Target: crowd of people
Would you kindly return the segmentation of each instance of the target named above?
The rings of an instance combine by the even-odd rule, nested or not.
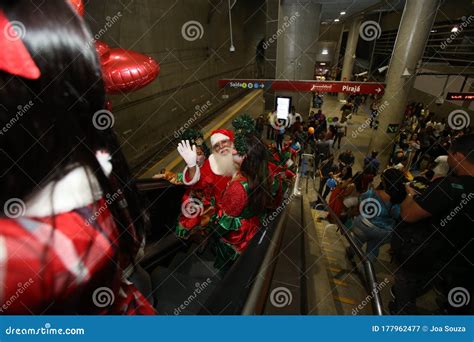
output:
[[[474,205],[470,200],[474,195],[472,168],[473,164],[474,138],[470,127],[455,129],[446,124],[446,119],[435,120],[435,115],[422,104],[411,103],[407,107],[404,122],[393,145],[389,163],[385,168],[378,158],[378,151],[372,151],[360,161],[361,167],[359,172],[353,173],[353,167],[357,162],[350,148],[336,154],[337,141],[346,134],[339,124],[340,120],[347,123],[352,113],[352,100],[341,108],[341,120],[325,117],[321,110],[309,117],[308,134],[306,141],[307,152],[314,153],[319,181],[319,192],[330,208],[329,222],[334,222],[332,215],[338,217],[353,237],[359,248],[363,250],[369,260],[376,261],[381,245],[390,244],[389,252],[396,267],[395,284],[392,291],[394,299],[390,306],[392,314],[417,314],[416,299],[434,286],[442,295],[439,305],[443,313],[472,313],[472,304],[459,308],[449,305],[447,297],[450,289],[460,285],[472,294],[472,285],[468,276],[474,270],[472,216]],[[314,208],[325,209],[319,199],[312,204]],[[352,260],[355,252],[349,247],[346,254]],[[371,111],[377,110],[377,105],[370,104]],[[378,114],[370,113],[371,117],[376,118]],[[374,102],[381,101],[375,97]]]
[[[4,209],[0,224],[0,313],[15,314],[156,314],[153,306],[134,282],[145,245],[145,232],[149,223],[116,136],[111,127],[98,129],[94,124],[93,114],[106,109],[106,99],[99,58],[90,42],[94,40],[84,22],[64,0],[50,0],[42,4],[42,11],[36,11],[27,0],[18,0],[0,5],[0,23],[18,20],[27,28],[23,37],[2,42],[4,58],[0,58],[0,130],[1,205]],[[201,132],[190,129],[183,134],[177,150],[187,165],[182,173],[165,172],[158,177],[187,186],[176,226],[176,236],[181,239],[194,239],[214,251],[216,268],[223,274],[247,248],[268,214],[281,204],[286,190],[293,178],[298,157],[304,151],[313,153],[320,180],[319,193],[328,201],[332,214],[340,218],[371,261],[377,258],[381,244],[391,243],[391,252],[397,265],[391,310],[394,314],[416,313],[416,299],[436,282],[444,295],[455,286],[465,288],[472,294],[473,237],[474,157],[474,137],[468,129],[454,130],[442,120],[436,121],[424,105],[410,103],[388,167],[383,169],[376,150],[365,156],[361,172],[352,171],[357,161],[350,148],[335,155],[347,133],[347,123],[365,100],[356,96],[341,107],[341,117],[328,117],[322,112],[323,96],[315,94],[315,109],[306,120],[293,108],[286,122],[276,118],[274,112],[255,120],[244,114],[233,121],[233,130],[219,129],[211,133],[209,149]],[[97,305],[97,290],[106,288],[114,299],[110,306]],[[442,306],[450,313],[472,313],[472,306],[453,308],[444,302]],[[33,103],[26,112],[12,120],[12,113],[17,113],[19,104]],[[378,175],[381,183],[373,186]],[[20,284],[28,283],[27,292]],[[267,142],[263,141],[265,125]]]

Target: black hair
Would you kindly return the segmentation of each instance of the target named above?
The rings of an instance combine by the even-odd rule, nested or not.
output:
[[[248,204],[252,211],[258,215],[263,213],[270,202],[269,196],[270,192],[268,173],[268,154],[264,143],[254,135],[248,135],[246,138],[248,149],[240,168],[241,174],[247,178],[250,190],[250,195],[248,199],[249,203]]]
[[[357,192],[362,193],[363,191],[363,175],[361,172],[357,172],[353,177],[352,181],[354,184],[357,191]]]
[[[407,180],[402,171],[394,168],[387,168],[382,174],[382,186],[385,191],[390,197],[390,202],[393,204],[400,204],[405,198],[407,194],[405,186]]]
[[[0,71],[0,126],[10,128],[0,135],[0,168],[2,176],[0,180],[0,207],[10,198],[19,198],[26,201],[47,184],[55,184],[73,169],[79,166],[87,168],[98,181],[104,197],[123,192],[124,199],[120,201],[111,201],[108,205],[116,224],[119,240],[111,242],[120,254],[132,260],[136,251],[135,233],[143,233],[146,220],[142,213],[128,167],[112,128],[101,130],[93,119],[95,113],[105,109],[105,91],[100,64],[96,52],[93,38],[82,19],[65,0],[5,0],[0,3],[0,8],[9,20],[21,22],[25,28],[22,41],[41,72],[40,79],[29,80]],[[109,179],[104,173],[95,156],[96,150],[107,149],[112,156],[113,172]],[[100,274],[102,283],[110,283],[112,274]],[[70,310],[60,303],[49,311]],[[74,301],[81,307],[81,298],[64,300]],[[28,109],[18,115],[19,105],[24,109]],[[128,211],[123,210],[124,203],[128,203]]]
[[[450,152],[455,152],[463,154],[466,158],[466,159],[469,163],[474,164],[474,134],[466,134],[468,135],[463,135],[455,139],[452,143],[450,148]]]

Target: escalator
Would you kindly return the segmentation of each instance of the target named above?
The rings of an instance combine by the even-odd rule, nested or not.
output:
[[[289,210],[299,210],[291,207],[299,202],[288,192],[285,199],[286,205],[281,207],[281,212],[272,215],[272,220],[267,222],[254,237],[248,247],[224,275],[213,266],[215,257],[211,247],[212,241],[190,241],[177,239],[174,233],[175,224],[181,208],[181,198],[185,190],[183,186],[172,185],[162,180],[145,179],[137,181],[137,187],[146,204],[150,214],[152,230],[148,233],[145,255],[140,264],[152,278],[152,295],[158,314],[175,315],[201,314],[205,315],[230,314],[259,314],[263,313],[281,242],[288,220]]]

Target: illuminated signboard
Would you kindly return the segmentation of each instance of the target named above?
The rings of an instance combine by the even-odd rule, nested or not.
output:
[[[453,93],[449,92],[446,97],[446,100],[449,100],[470,101],[474,100],[474,93]]]

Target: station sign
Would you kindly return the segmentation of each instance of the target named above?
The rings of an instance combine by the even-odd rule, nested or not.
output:
[[[338,93],[369,94],[383,94],[384,90],[384,84],[371,82],[357,82],[335,81],[296,80],[275,80],[241,79],[223,79],[218,81],[221,88],[244,89],[259,89],[279,91],[310,92],[319,92],[323,93],[330,92]]]
[[[474,100],[474,93],[470,92],[471,93],[464,92],[466,93],[459,92],[455,93],[453,92],[449,92],[446,97],[446,100],[453,100],[466,101],[470,101]]]

